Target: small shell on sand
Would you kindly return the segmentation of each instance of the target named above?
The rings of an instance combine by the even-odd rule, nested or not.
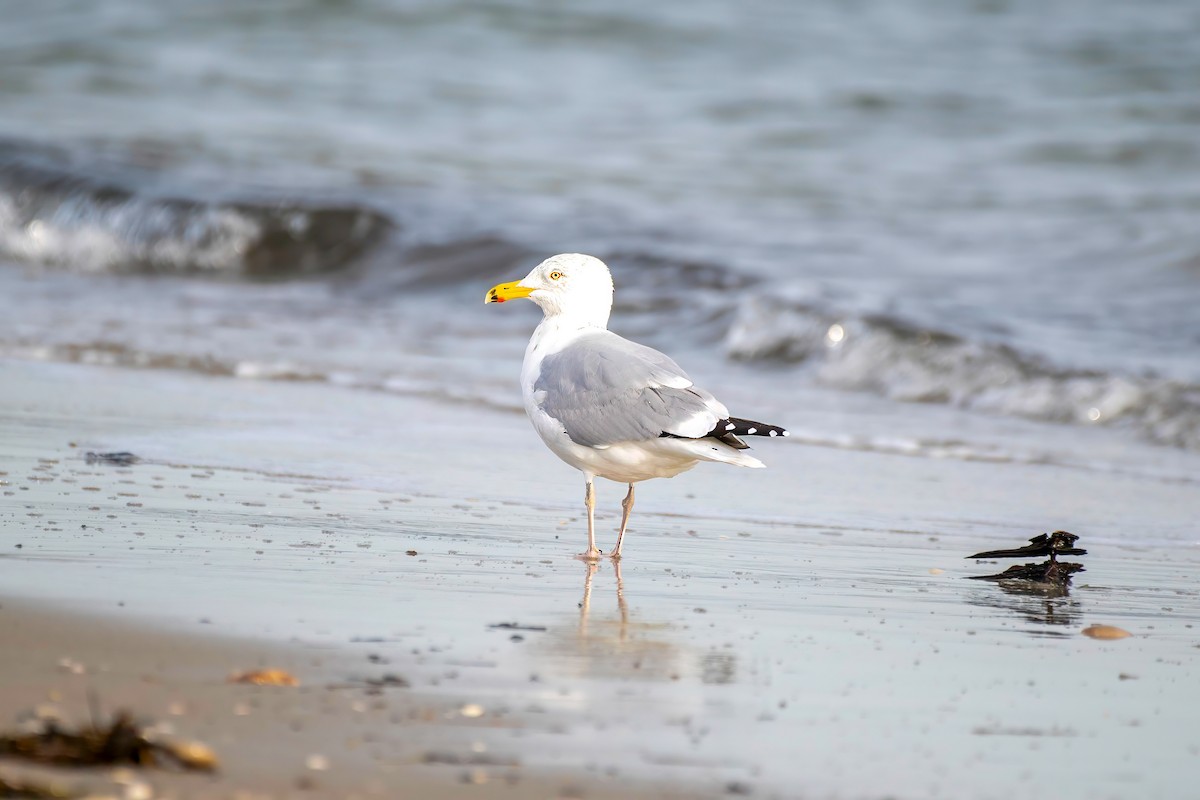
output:
[[[174,743],[171,748],[173,754],[190,769],[213,771],[218,767],[218,760],[213,750],[203,743],[196,741],[184,741]]]
[[[1113,640],[1127,638],[1133,634],[1119,627],[1107,625],[1092,625],[1082,630],[1082,634],[1091,638],[1105,640]]]
[[[230,683],[235,683],[268,686],[288,686],[292,687],[301,685],[299,679],[285,670],[274,668],[263,669],[243,672],[236,672],[230,675],[227,680]]]

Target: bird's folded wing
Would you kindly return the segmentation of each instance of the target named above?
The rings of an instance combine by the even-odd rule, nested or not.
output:
[[[534,385],[534,397],[543,411],[560,422],[571,441],[584,446],[602,447],[621,442],[651,440],[665,433],[698,439],[713,430],[715,424],[728,416],[727,409],[706,391],[694,386],[684,371],[667,356],[651,348],[631,342],[606,331],[580,337],[563,349],[546,357]]]

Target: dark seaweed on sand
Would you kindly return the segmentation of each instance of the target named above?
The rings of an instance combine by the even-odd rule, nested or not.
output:
[[[0,735],[0,756],[59,766],[84,767],[111,765],[130,765],[142,767],[170,767],[186,770],[211,772],[216,769],[217,761],[210,749],[200,743],[161,741],[147,737],[145,729],[134,722],[128,713],[119,712],[108,726],[89,725],[74,731],[65,729],[53,720],[45,721],[38,732]]]

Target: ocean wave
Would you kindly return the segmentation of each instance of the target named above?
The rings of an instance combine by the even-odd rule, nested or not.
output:
[[[1200,386],[1164,379],[1058,367],[1037,356],[1020,352],[1003,344],[968,339],[880,314],[838,314],[824,307],[756,295],[742,303],[725,339],[726,353],[733,359],[804,363],[820,383],[834,388],[872,392],[898,401],[947,404],[975,411],[1053,422],[1129,427],[1152,442],[1200,451]]]
[[[407,241],[400,242],[393,260],[364,272],[354,292],[366,298],[386,298],[417,285],[436,288],[466,285],[477,286],[522,276],[552,253],[498,233],[470,233],[457,238],[434,241],[421,241],[421,231],[406,227]],[[622,313],[651,314],[692,306],[701,295],[749,288],[759,282],[754,278],[715,263],[666,257],[639,250],[597,250],[597,255],[610,265],[620,284],[615,300],[616,306]]]
[[[313,206],[281,200],[220,202],[147,195],[123,186],[66,171],[21,153],[0,153],[0,254],[28,264],[64,268],[82,272],[200,274],[273,280],[342,270],[367,255],[395,226],[388,217],[376,211],[362,207]]]
[[[428,288],[441,288],[457,285],[472,285],[484,288],[499,279],[507,280],[522,274],[541,260],[535,251],[512,240],[492,234],[470,234],[458,239],[439,242],[412,242],[397,251],[393,260],[376,264],[379,268],[366,271],[353,291],[361,297],[376,299],[389,297],[418,285]]]

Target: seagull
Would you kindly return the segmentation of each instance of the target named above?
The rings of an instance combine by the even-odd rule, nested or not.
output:
[[[529,341],[520,375],[525,410],[537,433],[555,455],[584,474],[589,547],[579,557],[594,562],[603,554],[596,546],[594,529],[595,477],[629,484],[616,544],[609,557],[620,560],[623,540],[634,501],[634,484],[648,479],[673,477],[704,460],[761,469],[764,463],[747,454],[743,436],[788,436],[784,428],[735,417],[710,393],[698,387],[676,363],[663,353],[610,332],[607,328],[615,290],[609,268],[598,258],[571,252],[546,259],[521,280],[495,286],[486,293],[484,304],[528,297],[544,311],[544,317]]]

